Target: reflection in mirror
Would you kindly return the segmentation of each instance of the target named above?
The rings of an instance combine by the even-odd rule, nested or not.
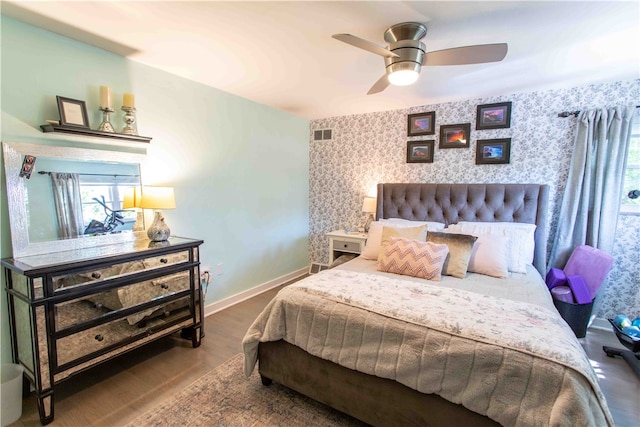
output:
[[[136,218],[135,210],[123,208],[124,194],[140,184],[138,165],[107,162],[101,163],[40,157],[37,160],[37,174],[32,174],[31,179],[25,182],[30,201],[29,208],[29,238],[31,242],[37,242],[78,237],[82,235],[119,232],[131,230]]]
[[[6,180],[14,258],[56,251],[82,248],[131,240],[135,237],[132,231],[137,215],[135,208],[123,209],[125,195],[141,185],[139,164],[143,158],[141,154],[37,145],[22,143],[3,143]],[[25,164],[29,168],[25,174]]]

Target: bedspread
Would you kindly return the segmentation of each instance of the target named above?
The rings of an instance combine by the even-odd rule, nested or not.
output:
[[[504,425],[614,425],[606,403],[588,359],[576,338],[558,314],[537,305],[436,286],[354,271],[329,270],[282,289],[249,329],[243,341],[245,356],[245,374],[250,375],[256,363],[258,343],[283,339],[313,355],[361,372],[391,379],[424,393],[435,393],[452,402],[489,417]]]

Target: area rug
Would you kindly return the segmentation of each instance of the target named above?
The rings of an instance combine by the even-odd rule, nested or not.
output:
[[[223,364],[214,369],[152,410],[134,419],[127,427],[154,426],[230,426],[237,427],[296,426],[353,426],[362,427],[367,425],[276,383],[269,386],[263,386],[256,368],[251,377],[246,378],[243,373],[243,354],[238,354]]]

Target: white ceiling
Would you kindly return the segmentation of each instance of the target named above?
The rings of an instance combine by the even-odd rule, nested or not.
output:
[[[145,64],[308,119],[381,111],[480,97],[587,84],[605,81],[640,78],[640,1],[424,1],[420,2],[264,1],[251,2],[179,1],[2,1],[3,14],[100,47]],[[428,33],[424,41],[429,51],[467,45],[506,42],[510,46],[507,56],[501,63],[438,67],[424,67],[416,84],[404,87],[391,86],[380,94],[366,95],[369,89],[384,72],[383,58],[330,38],[333,33],[350,33],[384,46],[383,31],[391,25],[406,21],[427,23]]]

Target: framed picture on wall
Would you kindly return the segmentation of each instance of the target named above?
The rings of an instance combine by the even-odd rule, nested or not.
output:
[[[450,148],[466,148],[470,146],[469,138],[470,136],[470,123],[463,124],[440,125],[440,133],[439,148],[443,149]]]
[[[504,103],[486,104],[477,106],[476,123],[476,130],[496,129],[503,128],[510,128],[510,122],[512,102],[502,102]]]
[[[56,96],[60,117],[60,125],[89,129],[89,123],[86,105],[84,101],[67,98],[59,96]]]
[[[434,159],[434,154],[435,140],[428,140],[426,141],[407,141],[407,163],[433,163]]]
[[[476,164],[508,164],[510,161],[510,154],[511,138],[505,138],[503,139],[495,139],[477,140],[476,153]]]
[[[430,112],[413,114],[408,115],[408,136],[432,135],[435,134],[435,112],[434,111]]]

